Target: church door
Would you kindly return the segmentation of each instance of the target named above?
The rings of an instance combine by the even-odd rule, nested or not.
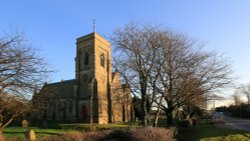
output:
[[[126,117],[125,112],[125,106],[123,102],[122,107],[122,121],[126,121],[126,118],[125,115]]]
[[[83,122],[86,123],[87,121],[87,109],[85,105],[83,105],[82,108],[82,114]]]

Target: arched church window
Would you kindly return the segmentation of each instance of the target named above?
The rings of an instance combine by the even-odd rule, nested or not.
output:
[[[85,52],[84,57],[84,65],[89,65],[89,56],[88,52]]]
[[[105,58],[104,54],[101,54],[100,57],[100,65],[103,67],[105,67]]]

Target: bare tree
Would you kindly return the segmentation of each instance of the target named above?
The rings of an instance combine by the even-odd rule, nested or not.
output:
[[[195,112],[200,111],[206,109],[207,103],[208,98],[207,98],[205,94],[198,94],[194,96],[193,97],[192,95],[193,99],[189,100],[189,102],[182,106],[183,112],[184,117],[187,119],[188,119],[194,116]]]
[[[1,105],[0,112],[0,131],[4,131],[2,130],[7,126],[17,117],[22,114],[23,114],[28,111],[28,104],[27,106],[28,101],[23,100],[25,99],[19,99],[21,98],[16,96],[5,94],[1,94],[0,97],[0,107]]]
[[[172,32],[166,36],[169,42],[163,46],[162,54],[165,60],[163,66],[160,66],[162,69],[160,77],[158,84],[158,90],[164,98],[166,104],[162,105],[162,107],[165,112],[167,116],[168,125],[172,124],[173,111],[183,106],[192,102],[192,100],[198,96],[208,94],[228,84],[232,81],[230,74],[232,73],[231,68],[224,58],[220,58],[215,52],[206,52],[202,50],[202,47],[198,46],[197,43],[191,40],[185,36],[181,34],[177,34]]]
[[[239,88],[242,93],[246,95],[247,100],[247,104],[250,104],[250,85],[243,85]]]
[[[38,56],[32,45],[28,43],[23,32],[14,32],[9,35],[5,35],[0,38],[0,104],[1,102],[0,111],[0,118],[1,116],[0,125],[0,132],[16,117],[21,114],[25,107],[20,105],[25,105],[24,99],[29,98],[33,92],[35,88],[39,88],[43,84],[46,77],[51,71],[49,71],[47,65],[43,59]]]
[[[20,94],[26,93],[26,94],[39,86],[44,82],[45,78],[48,74],[48,69],[47,65],[42,58],[41,58],[36,54],[34,48],[26,41],[24,33],[16,32],[13,35],[0,38],[0,93],[7,92],[7,93]]]
[[[150,79],[150,74],[153,70],[155,64],[155,60],[157,57],[158,47],[161,43],[161,39],[162,33],[157,31],[152,27],[148,26],[144,26],[140,29],[135,23],[131,23],[124,28],[116,30],[113,34],[112,39],[111,39],[116,48],[116,51],[118,51],[119,57],[117,56],[115,61],[118,69],[123,76],[126,76],[126,78],[129,82],[131,84],[131,88],[132,92],[136,95],[141,95],[141,104],[142,110],[141,114],[142,120],[143,125],[147,125],[148,121],[148,117],[147,102],[149,98],[148,95],[153,93],[152,92],[149,87],[150,87],[149,83]]]
[[[241,94],[239,89],[235,90],[234,95],[233,93],[232,97],[234,101],[235,105],[240,105],[242,102],[240,96]]]
[[[172,121],[173,111],[191,102],[196,96],[207,94],[230,83],[232,79],[231,79],[230,75],[232,72],[229,64],[223,57],[218,55],[214,52],[205,52],[202,47],[192,40],[191,40],[184,35],[180,34],[154,26],[147,25],[145,26],[139,26],[133,23],[127,25],[122,29],[115,31],[112,40],[114,44],[119,51],[118,54],[120,58],[118,65],[120,69],[130,80],[136,94],[140,94],[143,105],[142,115],[144,116],[144,124],[145,126],[147,116],[146,109],[146,98],[150,97],[153,102],[159,105],[161,109],[165,111],[167,118],[168,125],[171,125]]]
[[[32,113],[32,120],[35,119],[35,120],[40,119],[44,118],[40,116],[42,115],[41,113],[45,114],[48,107],[49,106],[51,106],[48,100],[48,99],[53,100],[55,98],[55,94],[58,93],[58,88],[56,87],[50,87],[45,83],[43,87],[39,90],[36,89],[33,94],[33,96],[30,102],[30,108],[32,108],[28,111]],[[56,105],[52,105],[54,106]],[[52,107],[54,108],[56,107]]]

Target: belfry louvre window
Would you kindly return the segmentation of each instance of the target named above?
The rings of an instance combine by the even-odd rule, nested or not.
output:
[[[104,54],[101,54],[100,57],[100,65],[103,67],[105,67],[105,58]]]
[[[89,65],[89,56],[88,52],[85,52],[84,57],[84,65]]]

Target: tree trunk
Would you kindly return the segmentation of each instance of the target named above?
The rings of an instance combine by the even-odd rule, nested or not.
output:
[[[142,114],[141,112],[142,116],[142,124],[143,126],[147,126],[148,125],[147,122],[147,112],[146,99],[145,101],[146,97],[143,93],[142,95]]]
[[[147,87],[146,85],[147,79],[143,77],[140,77],[141,85],[140,83],[141,87],[141,92],[142,96],[141,100],[142,114],[141,112],[142,118],[142,124],[143,126],[147,126],[148,124],[147,119],[148,115],[147,110],[147,98],[146,87]]]
[[[157,126],[160,113],[160,108],[162,103],[163,97],[163,95],[160,99],[160,101],[158,105],[157,106],[157,112],[154,119],[154,125],[152,125],[156,127]]]
[[[164,109],[164,110],[167,117],[167,122],[166,120],[167,124],[167,127],[169,127],[173,125],[173,115],[174,107],[172,103],[172,101],[168,101],[168,105],[167,106],[169,107]]]
[[[166,120],[167,124],[167,127],[169,127],[173,126],[173,114],[174,108],[170,105],[167,106],[170,108],[165,109],[165,111],[167,118],[167,122]]]
[[[1,124],[0,128],[0,132],[4,130],[3,129],[7,126],[13,121],[16,116],[17,116],[19,115],[14,115],[5,123],[0,123]]]
[[[156,127],[158,125],[158,121],[160,112],[158,108],[157,111],[157,112],[154,119],[154,125],[152,126]]]
[[[173,114],[174,113],[170,112],[168,113],[167,114],[167,126],[170,127],[173,125]]]

